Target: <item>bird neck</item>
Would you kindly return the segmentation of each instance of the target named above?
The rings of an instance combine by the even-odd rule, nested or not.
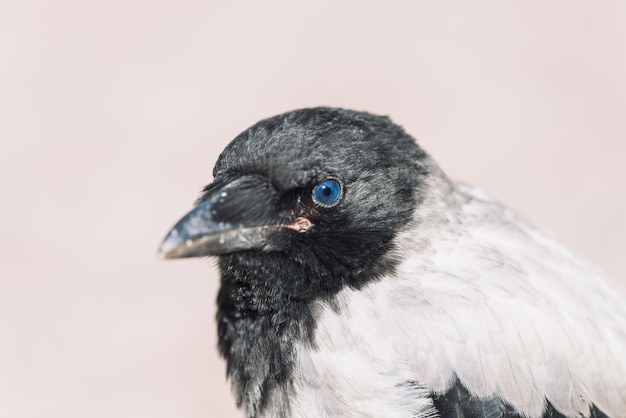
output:
[[[219,346],[220,352],[227,362],[227,374],[231,382],[238,406],[243,407],[249,417],[272,416],[290,416],[288,394],[293,393],[293,372],[295,365],[295,346],[300,343],[310,345],[313,339],[313,318],[309,302],[291,300],[279,289],[275,289],[273,294],[266,289],[258,290],[261,284],[274,283],[285,278],[261,277],[261,270],[253,268],[242,269],[232,265],[222,265],[222,282],[218,298],[218,310],[217,315]],[[275,275],[282,274],[276,270]]]

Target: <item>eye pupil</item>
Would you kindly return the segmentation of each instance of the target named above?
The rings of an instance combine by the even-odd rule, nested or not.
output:
[[[334,179],[329,179],[322,182],[316,186],[313,190],[313,201],[317,204],[321,206],[328,207],[334,206],[338,201],[341,196],[342,192],[342,187],[340,182]]]

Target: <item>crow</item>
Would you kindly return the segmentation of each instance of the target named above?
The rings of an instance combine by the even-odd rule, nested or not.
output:
[[[173,227],[159,249],[162,258],[216,256],[221,276],[217,315],[219,350],[225,360],[237,405],[250,417],[529,417],[626,417],[626,300],[616,285],[603,277],[596,269],[513,212],[476,189],[450,180],[411,136],[387,117],[337,108],[314,108],[291,111],[259,122],[236,137],[219,156],[213,172],[214,180],[204,189],[194,208]]]

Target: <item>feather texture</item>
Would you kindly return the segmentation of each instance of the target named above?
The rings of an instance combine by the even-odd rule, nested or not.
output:
[[[496,396],[489,398],[480,398],[472,396],[464,386],[457,380],[455,384],[445,394],[435,396],[433,400],[441,418],[474,418],[478,417],[491,418],[521,418],[524,416],[500,398]],[[548,402],[545,407],[545,411],[542,418],[567,418],[560,413]],[[601,411],[594,406],[590,410],[590,418],[609,418]]]
[[[490,200],[477,190],[450,182],[432,166],[433,173],[427,199],[418,208],[413,221],[397,239],[398,256],[403,260],[395,274],[356,290],[348,288],[336,295],[338,309],[323,301],[319,301],[315,346],[298,349],[298,356],[309,365],[301,370],[301,394],[311,383],[320,385],[315,403],[323,404],[330,416],[349,400],[373,398],[389,407],[387,417],[425,417],[434,413],[423,396],[412,396],[404,402],[420,400],[420,404],[394,413],[394,406],[402,405],[397,388],[401,382],[412,381],[440,396],[450,391],[459,379],[470,397],[481,399],[502,399],[522,415],[531,418],[544,416],[548,402],[558,413],[569,417],[593,417],[594,406],[614,417],[626,417],[626,309],[618,293],[598,271],[502,206]],[[487,402],[481,404],[487,417],[498,413],[498,407]],[[333,382],[338,376],[350,383]]]
[[[221,278],[217,315],[220,353],[224,356],[237,401],[250,417],[381,417],[398,418],[459,417],[592,418],[626,416],[626,299],[602,274],[554,240],[479,191],[450,181],[406,132],[385,117],[341,109],[317,108],[298,110],[261,121],[238,136],[225,148],[214,169],[215,181],[206,188],[196,207],[173,228],[161,247],[166,257],[218,255]],[[330,206],[316,203],[313,190],[330,179],[339,189],[339,199]],[[303,230],[292,226],[302,220],[308,225]]]

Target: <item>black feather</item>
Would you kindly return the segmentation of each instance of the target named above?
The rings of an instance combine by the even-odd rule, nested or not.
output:
[[[432,396],[433,402],[441,418],[522,418],[525,416],[519,413],[509,404],[500,398],[495,396],[490,398],[480,398],[472,396],[462,383],[457,378],[456,382],[445,394]],[[568,418],[555,409],[550,402],[546,402],[546,406],[543,418]],[[593,404],[590,411],[590,418],[609,418]]]
[[[216,183],[247,175],[262,179],[277,197],[264,214],[250,216],[263,217],[273,216],[278,223],[305,215],[314,225],[305,235],[286,230],[274,232],[263,248],[223,255],[219,262],[222,278],[218,301],[219,347],[227,362],[227,372],[232,381],[239,405],[243,405],[251,416],[264,411],[270,403],[280,402],[282,409],[288,408],[287,396],[290,392],[295,342],[313,345],[315,321],[310,302],[322,299],[330,300],[346,286],[356,288],[393,272],[399,261],[393,251],[393,237],[409,223],[420,198],[420,180],[429,173],[423,161],[427,156],[404,131],[385,117],[337,109],[319,108],[295,111],[259,122],[233,140],[220,156],[214,170]],[[331,177],[341,181],[345,188],[341,201],[331,208],[316,206],[311,198],[313,188],[320,182]]]

